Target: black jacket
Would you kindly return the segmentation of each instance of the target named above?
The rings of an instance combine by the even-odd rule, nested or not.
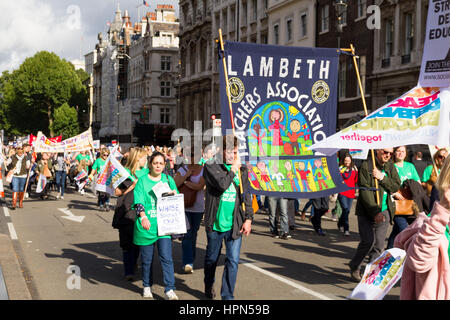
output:
[[[203,176],[205,180],[206,187],[205,194],[205,211],[204,220],[206,231],[211,233],[216,218],[219,205],[222,194],[226,191],[233,181],[235,175],[232,171],[228,171],[223,164],[218,164],[214,159],[207,162],[204,167]],[[250,188],[248,177],[248,170],[245,166],[241,166],[241,181],[243,184],[244,197],[240,193],[240,187],[235,185],[238,195],[236,198],[235,206],[233,216],[233,239],[238,239],[241,235],[240,231],[245,220],[248,219],[253,220],[252,195],[248,191]],[[243,212],[242,206],[242,202],[245,202],[245,212]]]
[[[136,219],[136,213],[132,208],[134,201],[134,191],[131,191],[126,194],[118,197],[112,223],[113,228],[119,229],[122,226],[134,224]],[[130,179],[126,179],[125,181],[120,184],[118,188],[124,193],[133,183]]]

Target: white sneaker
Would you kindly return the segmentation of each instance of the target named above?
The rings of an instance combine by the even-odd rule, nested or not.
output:
[[[58,193],[56,198],[59,199],[60,199],[60,194]]]
[[[339,227],[339,231],[342,233],[344,233],[344,227]]]
[[[25,199],[28,199],[29,197],[29,195],[27,191],[25,194]]]
[[[82,189],[80,193],[82,194],[80,195],[84,195],[85,193],[84,189]]]
[[[61,195],[60,199],[64,200],[64,197],[62,196]]]
[[[143,294],[143,298],[153,298],[152,292],[151,291],[151,287],[144,287]]]
[[[184,267],[184,272],[187,274],[192,274],[194,271],[192,266],[188,264],[187,263]]]
[[[345,231],[344,234],[346,236],[350,236],[350,232],[349,231]]]
[[[166,300],[179,300],[178,296],[177,296],[173,290],[170,290],[166,292],[165,295]]]

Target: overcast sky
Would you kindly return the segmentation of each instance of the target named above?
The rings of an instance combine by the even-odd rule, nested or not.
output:
[[[118,3],[122,12],[127,9],[133,23],[137,21],[138,6],[142,5],[143,0],[123,0],[119,1],[113,0],[0,0],[0,11],[2,15],[0,22],[0,71],[17,69],[25,58],[33,56],[36,52],[44,50],[53,52],[69,61],[80,60],[84,61],[84,55],[95,48],[98,32],[107,32],[107,21],[113,22]],[[143,16],[147,10],[154,12],[157,4],[170,4],[174,6],[177,17],[179,16],[178,7],[178,0],[149,0],[150,7],[140,6],[139,13]]]

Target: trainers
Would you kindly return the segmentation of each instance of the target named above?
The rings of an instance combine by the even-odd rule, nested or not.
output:
[[[284,240],[287,240],[292,238],[292,236],[290,234],[286,233],[284,233],[280,238]]]
[[[332,214],[332,221],[337,221],[337,214]]]
[[[146,298],[153,298],[152,292],[151,291],[151,287],[144,287],[143,293],[143,297]]]
[[[276,239],[280,238],[279,234],[273,233],[271,235],[272,238],[276,238]]]
[[[213,286],[209,287],[210,286],[205,286],[205,292],[204,292],[206,297],[209,299],[214,299],[216,295],[215,291]]]
[[[325,236],[326,235],[324,231],[322,229],[318,229],[317,231],[316,229],[316,233],[321,236]]]
[[[60,194],[58,194],[56,198],[56,199],[60,199]]]
[[[343,228],[342,226],[338,228],[341,233],[344,233],[344,226]]]
[[[356,270],[351,270],[351,275],[350,273],[351,278],[357,282],[360,282],[361,281],[361,277],[360,272],[357,268]]]
[[[184,271],[186,274],[190,274],[194,273],[193,266],[189,264],[186,264],[184,267]]]
[[[64,200],[64,197],[62,196],[61,195],[60,199]]]
[[[168,290],[170,291],[165,292],[165,299],[168,300],[179,300],[178,296],[177,296],[173,290]]]
[[[344,236],[350,236],[350,232],[348,230],[344,232]]]

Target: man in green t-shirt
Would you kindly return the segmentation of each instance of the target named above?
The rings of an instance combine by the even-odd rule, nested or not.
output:
[[[205,296],[212,300],[215,296],[214,286],[215,272],[223,241],[225,241],[226,253],[226,261],[222,280],[221,297],[225,300],[234,300],[234,291],[237,275],[242,238],[242,234],[248,236],[251,231],[251,225],[253,217],[252,200],[252,195],[248,192],[249,188],[248,171],[246,167],[241,165],[238,153],[238,143],[235,136],[226,136],[224,140],[226,147],[223,153],[206,162],[203,174],[206,186],[205,197],[205,211],[204,220],[207,237],[207,244],[204,269]],[[242,183],[243,194],[239,191]],[[241,179],[236,175],[240,171]],[[245,202],[245,209],[241,206]]]

